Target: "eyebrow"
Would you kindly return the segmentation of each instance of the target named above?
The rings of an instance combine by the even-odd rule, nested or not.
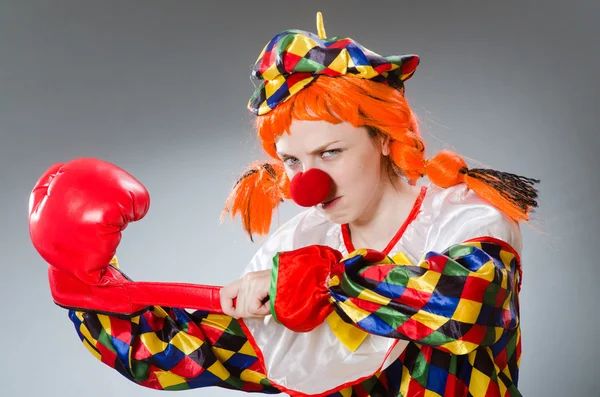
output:
[[[322,145],[315,149],[308,154],[313,155],[320,153],[330,146],[337,143],[342,142],[339,140],[335,140],[337,141],[330,142],[324,145]],[[295,157],[284,153],[278,152],[277,153],[280,157],[284,159],[286,158]]]

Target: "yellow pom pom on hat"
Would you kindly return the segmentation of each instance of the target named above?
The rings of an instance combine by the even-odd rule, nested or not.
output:
[[[309,84],[320,75],[333,76],[345,75],[360,78],[368,79],[386,84],[398,89],[404,89],[404,81],[412,77],[419,63],[419,58],[416,54],[382,56],[371,51],[350,38],[326,38],[320,11],[317,15],[317,25],[318,35],[305,31],[293,29],[284,31],[271,39],[261,52],[252,70],[252,77],[262,81],[248,102],[248,108],[254,114],[259,116],[267,113]]]

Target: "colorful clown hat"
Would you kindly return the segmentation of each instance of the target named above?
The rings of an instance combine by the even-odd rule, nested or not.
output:
[[[309,32],[294,29],[285,31],[275,36],[263,49],[252,70],[252,76],[262,81],[249,101],[248,107],[254,115],[264,115],[305,87],[320,75],[333,76],[345,75],[380,82],[402,90],[405,82],[413,75],[419,63],[419,57],[414,54],[390,56],[381,56],[369,50],[350,38],[326,38],[322,20],[322,15],[319,11],[317,19],[318,36]]]

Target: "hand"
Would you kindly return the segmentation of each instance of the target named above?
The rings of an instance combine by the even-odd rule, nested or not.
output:
[[[247,273],[241,278],[223,287],[220,292],[221,307],[225,314],[235,318],[257,318],[264,317],[270,314],[269,292],[271,280],[271,269]]]

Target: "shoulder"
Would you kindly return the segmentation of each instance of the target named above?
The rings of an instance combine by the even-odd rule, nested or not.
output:
[[[440,245],[447,246],[475,238],[486,239],[496,239],[501,240],[511,246],[520,255],[522,248],[522,236],[519,224],[469,188],[464,183],[448,188],[441,188],[432,184],[427,188],[431,190],[424,202],[424,211],[429,211],[432,220],[430,232],[436,235]],[[437,249],[444,249],[438,246]]]
[[[289,251],[309,245],[326,245],[337,249],[342,242],[338,226],[324,218],[314,207],[303,211],[287,221],[266,238],[252,260],[245,269],[244,273],[251,271],[263,270],[272,267],[272,259],[278,252]]]

